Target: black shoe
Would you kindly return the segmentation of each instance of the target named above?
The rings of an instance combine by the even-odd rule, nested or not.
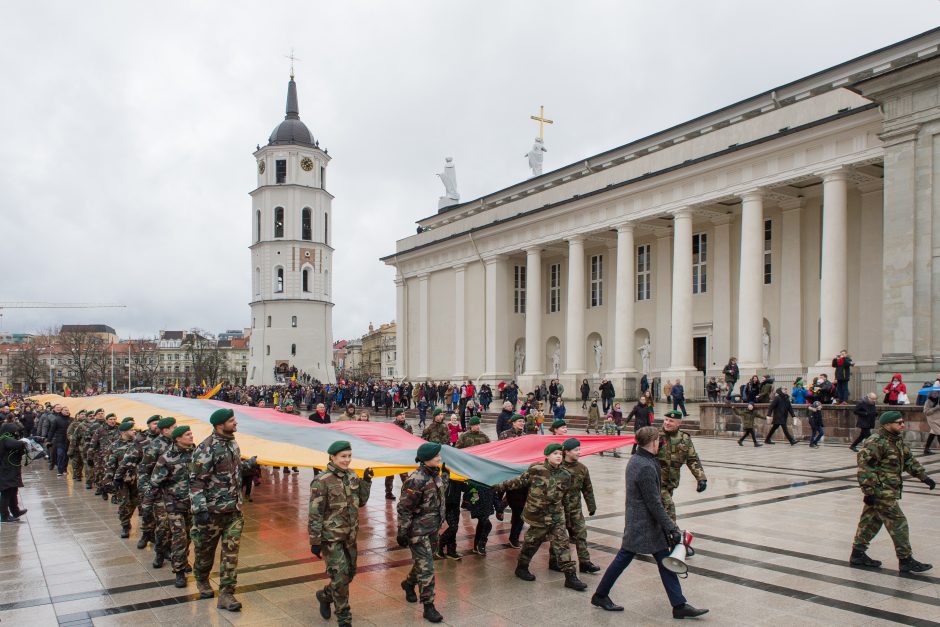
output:
[[[185,571],[180,571],[175,574],[175,580],[174,585],[178,588],[184,588],[187,586],[187,582],[186,575]]]
[[[579,579],[574,571],[569,572],[565,573],[565,587],[578,591],[583,591],[587,589],[587,585]]]
[[[879,568],[882,566],[882,562],[877,560],[872,559],[863,551],[853,548],[850,558],[850,565],[854,567],[860,567]]]
[[[673,619],[695,618],[708,613],[709,609],[698,609],[687,603],[674,607],[673,608]]]
[[[401,587],[405,592],[405,597],[407,602],[412,603],[416,603],[418,600],[414,585],[410,584],[406,581],[401,581]]]
[[[608,596],[600,597],[595,593],[591,599],[591,604],[607,611],[624,611],[623,607],[615,604]]]
[[[743,447],[743,440],[738,440],[738,444]]]
[[[434,553],[433,555],[433,559],[436,560],[442,560],[446,557],[444,548],[443,547],[439,547]]]
[[[558,572],[563,572],[562,570],[557,563],[551,560],[550,560],[548,565],[548,569],[551,571]]]
[[[319,603],[319,613],[324,620],[329,620],[332,614],[331,609],[331,602],[325,598],[325,596],[322,590],[316,592],[316,598]]]
[[[858,450],[857,446],[853,446],[855,445],[849,447],[850,450],[857,453],[858,451]]]
[[[28,510],[24,507],[23,509],[12,512],[12,517],[15,521],[16,520],[20,518],[26,514]]]
[[[396,500],[396,497],[391,493],[386,493],[385,498],[388,500],[392,500],[392,501]]]
[[[761,443],[755,443],[754,447],[761,447],[764,445]]]
[[[92,485],[90,483],[86,483],[85,485],[85,489],[87,490],[91,490],[92,489]]]
[[[18,520],[17,519],[12,517],[13,516],[4,515],[6,516],[0,516],[0,523],[9,523],[18,522]]]
[[[192,573],[193,570],[192,566],[187,563],[185,567],[184,568],[184,572],[188,573]]]
[[[130,532],[130,527],[128,526],[124,526],[126,527],[122,527],[122,531],[120,535],[121,538],[124,539],[129,538]]]
[[[777,443],[773,441],[765,441],[764,444],[769,445],[774,445]]]
[[[509,546],[510,546],[517,549],[521,548],[521,543],[517,540],[509,539],[508,542]]]
[[[926,449],[923,451],[923,455],[930,455],[934,454],[933,452],[928,449]]]
[[[482,556],[486,556],[486,549],[484,544],[479,543],[474,545],[473,552],[477,554]]]
[[[599,572],[601,568],[592,562],[589,561],[580,563],[579,567],[580,573],[587,573],[591,574]]]
[[[162,552],[157,551],[155,554],[154,560],[151,566],[156,569],[162,568],[165,562],[165,557]]]
[[[107,502],[108,498],[108,494],[106,491],[102,491],[100,495],[101,495],[102,499],[103,500]]]
[[[439,623],[443,621],[443,617],[436,609],[433,603],[425,603],[424,606],[423,618],[432,623]]]
[[[111,503],[114,504],[118,504],[118,499],[116,495],[112,495],[111,498]]]
[[[139,549],[146,549],[148,542],[152,543],[154,540],[153,534],[150,532],[143,532],[136,546]]]
[[[536,577],[529,571],[527,567],[517,567],[514,572],[515,576],[523,580],[528,581],[535,581]]]
[[[796,440],[792,440],[791,442],[790,440],[790,445],[793,446],[797,445],[798,443],[798,441]]]
[[[101,488],[96,488],[94,495],[99,496],[102,494]]]
[[[919,562],[912,557],[899,560],[899,571],[902,573],[919,573],[928,571],[932,569],[932,565]]]
[[[461,561],[462,557],[457,551],[455,547],[448,547],[445,553],[447,558],[456,561]]]

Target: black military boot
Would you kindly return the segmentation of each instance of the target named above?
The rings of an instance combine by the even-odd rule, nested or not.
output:
[[[129,538],[130,532],[130,526],[123,526],[122,529],[120,536],[123,539]]]
[[[527,566],[517,566],[514,573],[517,577],[523,580],[528,581],[535,581],[536,577],[529,570]]]
[[[153,568],[157,569],[162,568],[165,562],[165,557],[162,551],[156,550],[154,559],[152,565]]]
[[[899,571],[902,573],[920,573],[928,571],[932,569],[932,565],[930,564],[922,563],[916,560],[912,556],[904,559],[899,560]]]
[[[443,621],[443,617],[436,609],[433,603],[425,603],[424,608],[423,617],[428,621],[432,623],[439,623]]]
[[[100,487],[99,487],[95,489],[94,495],[99,496],[102,494],[102,491]]]
[[[580,573],[586,573],[591,574],[599,572],[602,569],[591,561],[581,562],[579,566]]]
[[[316,598],[319,604],[319,613],[324,620],[329,620],[331,617],[331,601],[326,598],[323,591],[321,590],[316,592]]]
[[[175,573],[175,580],[174,585],[178,588],[185,588],[187,585],[187,580],[185,571],[180,571]]]
[[[865,551],[853,548],[850,558],[850,565],[858,567],[881,568],[882,562],[877,560],[872,559],[867,555]]]
[[[136,546],[139,549],[145,549],[148,543],[153,543],[154,539],[153,533],[148,531],[149,532],[143,532]]]
[[[563,572],[557,562],[556,558],[552,555],[549,559],[548,565],[548,569],[552,571],[559,572]]]
[[[565,587],[578,591],[583,591],[587,589],[587,585],[579,579],[574,571],[565,573]]]
[[[418,599],[415,589],[415,585],[411,584],[407,580],[401,582],[401,586],[405,593],[406,601],[410,603],[416,603]]]

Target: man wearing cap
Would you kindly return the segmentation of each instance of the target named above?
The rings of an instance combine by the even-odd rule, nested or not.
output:
[[[395,411],[393,424],[410,434],[413,434],[413,428],[406,422],[405,409],[396,409]],[[393,491],[394,475],[388,475],[385,479],[385,498],[388,500],[396,500]],[[407,476],[407,473],[401,473],[400,477],[403,484]]]
[[[444,422],[443,408],[436,408],[433,412],[432,422],[424,430],[421,436],[425,440],[443,445],[449,445],[450,441],[450,431],[448,427]]]
[[[128,450],[132,447],[136,435],[133,429],[135,421],[131,418],[123,421],[118,427],[119,435],[112,444],[106,463],[104,483],[111,486],[109,490],[117,497],[119,506],[118,515],[122,527],[121,538],[128,538],[130,534],[131,518],[139,503],[139,497],[135,481],[136,477],[124,475],[118,478],[117,473],[120,468],[120,464]]]
[[[676,521],[676,511],[672,496],[674,491],[679,485],[682,465],[687,465],[697,481],[696,492],[704,492],[707,486],[706,476],[696,451],[690,434],[679,429],[683,415],[678,411],[673,410],[666,412],[657,455],[661,467],[662,477],[662,496],[663,504],[672,520]],[[690,549],[689,555],[693,554]]]
[[[456,444],[456,448],[460,449],[488,443],[491,441],[485,433],[481,431],[481,420],[479,416],[473,416],[468,420],[469,430],[460,435]]]
[[[132,477],[137,491],[139,504],[138,508],[140,513],[139,522],[141,537],[137,544],[137,549],[145,549],[148,543],[154,541],[154,523],[152,515],[152,503],[145,508],[144,499],[146,488],[142,481],[140,472],[144,451],[161,433],[157,425],[162,416],[153,414],[146,422],[148,429],[138,432],[132,444],[127,450],[119,465],[115,474],[116,481],[126,481],[128,477]]]
[[[537,578],[529,570],[529,564],[543,542],[549,540],[551,555],[560,569],[565,575],[565,587],[582,592],[587,586],[577,578],[575,564],[571,559],[569,542],[565,527],[565,498],[572,481],[570,473],[562,466],[563,458],[562,444],[552,442],[544,448],[545,462],[533,464],[519,477],[495,485],[493,490],[502,491],[523,488],[529,488],[523,517],[530,526],[525,535],[515,571],[516,576],[526,581],[533,581]]]
[[[565,497],[565,504],[566,525],[569,542],[575,544],[579,562],[579,568],[581,573],[596,573],[601,569],[591,561],[587,545],[586,523],[582,509],[582,495],[588,506],[588,515],[593,516],[596,510],[596,504],[592,485],[588,468],[579,461],[580,453],[580,441],[574,438],[569,438],[562,444],[564,455],[562,467],[571,475],[571,482]],[[551,555],[549,562],[549,569],[557,571],[561,570]]]
[[[116,439],[118,434],[117,427],[117,416],[113,413],[107,413],[104,425],[96,430],[93,435],[89,447],[94,460],[94,476],[93,483],[97,486],[96,495],[101,495],[103,500],[107,500],[109,486],[105,483],[106,467],[106,462],[112,442]]]
[[[321,617],[327,620],[331,617],[331,604],[335,606],[336,616],[340,626],[351,626],[351,613],[349,603],[349,586],[356,572],[357,558],[357,539],[359,520],[358,510],[366,504],[371,492],[373,471],[370,467],[365,469],[361,480],[350,468],[352,457],[351,444],[347,441],[336,441],[328,447],[329,462],[324,472],[316,475],[310,485],[308,528],[310,545],[312,554],[323,559],[330,580],[322,590],[316,592]]]
[[[171,537],[170,560],[175,577],[174,585],[178,588],[186,588],[186,572],[190,570],[188,560],[192,523],[192,514],[190,492],[190,469],[194,446],[193,434],[189,426],[176,426],[169,434],[173,444],[158,457],[149,478],[150,485],[160,491],[169,524]]]
[[[169,553],[171,544],[171,535],[168,517],[159,488],[150,485],[150,477],[157,460],[172,444],[171,432],[176,425],[176,418],[168,416],[159,419],[156,424],[160,435],[152,440],[144,449],[141,462],[138,467],[138,484],[140,491],[142,503],[141,509],[142,517],[152,520],[154,532],[150,540],[154,545],[154,556],[153,567],[158,569],[162,567]]]
[[[567,435],[568,428],[566,422],[562,419],[559,418],[554,420],[549,430],[553,435],[562,436]]]
[[[414,587],[419,587],[420,599],[424,606],[423,618],[435,624],[444,619],[434,606],[435,596],[434,558],[439,542],[438,533],[445,515],[445,495],[449,481],[449,474],[442,463],[441,444],[429,441],[418,448],[416,458],[420,466],[405,479],[397,509],[398,517],[397,543],[410,549],[413,561],[413,566],[407,577],[401,584],[408,602],[414,603],[419,600]]]
[[[511,419],[509,428],[498,433],[498,440],[501,440],[524,436],[525,417],[519,414],[514,414]]]
[[[79,482],[82,481],[83,475],[84,460],[81,454],[82,444],[81,437],[87,423],[86,418],[86,410],[79,410],[67,430],[67,437],[69,445],[67,452],[71,467],[73,481]]]
[[[194,451],[190,478],[192,506],[195,524],[192,535],[195,551],[194,575],[201,598],[211,598],[213,593],[208,577],[212,567],[217,546],[221,541],[220,570],[220,588],[217,608],[238,612],[242,606],[233,595],[238,578],[236,573],[240,540],[244,522],[242,511],[240,450],[235,438],[237,422],[232,409],[224,408],[215,411],[209,418],[214,430]]]
[[[866,551],[871,541],[884,525],[887,529],[893,542],[901,573],[921,573],[931,569],[932,565],[919,562],[912,557],[907,520],[899,504],[903,488],[903,471],[923,482],[932,491],[936,485],[935,481],[927,476],[925,469],[913,456],[910,449],[903,439],[904,425],[903,415],[898,410],[881,413],[879,420],[880,429],[865,441],[857,455],[858,479],[863,495],[863,507],[854,541],[850,561],[851,566],[879,568],[882,562],[868,558]]]
[[[85,428],[81,432],[80,437],[81,449],[80,449],[84,463],[83,473],[85,481],[85,485],[86,489],[91,489],[93,485],[95,469],[94,468],[94,461],[91,449],[91,442],[94,435],[98,429],[103,428],[104,422],[104,413],[103,409],[98,409],[93,412],[89,412]]]

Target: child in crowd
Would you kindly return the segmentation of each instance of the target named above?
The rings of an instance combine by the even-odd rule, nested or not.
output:
[[[450,444],[452,447],[456,446],[459,436],[462,431],[460,424],[458,414],[451,414],[448,426],[450,433]]]
[[[614,421],[612,413],[608,413],[601,427],[601,434],[607,436],[620,435],[620,430]],[[614,458],[619,458],[620,454],[618,450],[614,448],[613,453]],[[600,456],[604,456],[604,452],[600,452]]]

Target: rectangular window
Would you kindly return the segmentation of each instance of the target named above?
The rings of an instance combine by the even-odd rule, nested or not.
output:
[[[636,298],[637,301],[651,300],[651,251],[649,243],[637,247],[636,280],[636,287],[637,291]]]
[[[291,326],[295,328],[297,327],[297,316],[292,316],[291,321]]]
[[[517,266],[514,266],[514,313],[521,314],[526,314],[526,266]]]
[[[764,284],[769,286],[772,282],[772,221],[768,219],[764,224]]]
[[[590,266],[590,307],[598,307],[603,305],[603,255],[595,255],[591,257]]]
[[[549,313],[555,313],[560,311],[561,299],[561,264],[551,264],[549,276]]]
[[[282,160],[278,159],[280,160],[276,160],[276,183],[281,184],[286,183],[287,164],[287,160]]]
[[[693,294],[701,294],[707,292],[707,234],[703,233],[693,234],[692,247],[693,258],[692,275],[692,290]]]

